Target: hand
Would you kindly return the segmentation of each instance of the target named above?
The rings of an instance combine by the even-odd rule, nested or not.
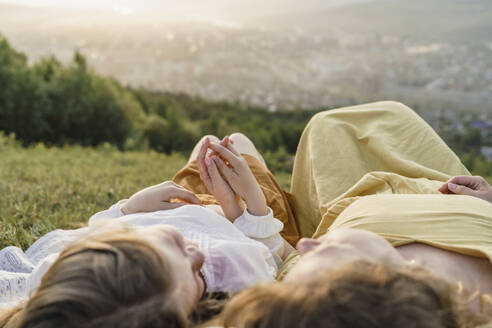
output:
[[[233,145],[227,142],[225,145],[216,143],[210,143],[209,147],[220,156],[213,154],[211,158],[218,168],[221,174],[231,187],[235,193],[242,197],[246,203],[247,209],[252,215],[261,216],[268,214],[268,209],[265,197],[256,179],[250,169],[246,161],[233,146]],[[228,139],[226,136],[226,142]]]
[[[492,202],[492,187],[487,183],[485,179],[479,176],[455,176],[438,189],[441,193],[446,194],[454,194],[467,195],[477,197],[487,201]]]
[[[160,184],[149,187],[139,191],[133,195],[121,206],[121,210],[125,215],[140,212],[152,212],[160,210],[166,210],[175,208],[189,204],[195,204],[200,205],[201,203],[194,193],[171,181],[167,181]],[[177,202],[173,201],[173,199],[180,200]]]
[[[209,149],[210,141],[207,137],[203,142],[198,154],[197,159],[198,166],[201,178],[208,190],[218,201],[226,218],[232,222],[244,212],[244,206],[241,197],[235,193],[229,185],[220,174],[216,163],[207,156],[207,150]],[[221,143],[223,145],[227,145],[229,139],[225,138]]]

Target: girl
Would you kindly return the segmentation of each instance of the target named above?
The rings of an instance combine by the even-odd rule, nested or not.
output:
[[[405,105],[393,102],[381,102],[321,112],[312,118],[302,135],[295,160],[291,189],[297,200],[296,216],[303,237],[297,244],[297,250],[286,259],[279,273],[282,284],[259,286],[235,296],[225,311],[224,322],[226,327],[315,327],[328,325],[332,327],[475,327],[479,324],[491,324],[492,264],[492,189],[481,177],[472,177],[456,156],[427,124]],[[476,297],[469,300],[466,290]]]
[[[5,316],[5,322],[14,327],[40,327],[58,325],[66,327],[118,326],[139,327],[153,326],[151,318],[158,317],[159,322],[168,322],[175,326],[187,325],[185,318],[193,312],[205,292],[219,292],[233,293],[261,282],[273,282],[276,275],[278,266],[293,248],[286,242],[281,233],[295,243],[296,229],[287,195],[277,184],[249,139],[239,133],[220,141],[207,136],[197,145],[186,167],[177,174],[173,182],[169,181],[147,188],[91,217],[87,228],[70,231],[54,231],[39,239],[25,254],[14,248],[4,250],[5,257],[27,269],[23,272],[13,270],[1,272],[0,277],[4,283],[3,301],[9,296],[25,296],[34,293],[25,305]],[[228,153],[227,167],[231,174],[227,183],[219,172],[219,167],[226,165],[218,156],[226,148]],[[135,228],[133,232],[114,233],[107,226],[116,223],[117,227]],[[72,245],[59,255],[62,250],[73,242],[102,229],[103,233]],[[151,309],[156,310],[155,316],[148,315],[148,320],[142,320]],[[164,277],[157,278],[159,270]],[[193,192],[183,187],[194,188]]]

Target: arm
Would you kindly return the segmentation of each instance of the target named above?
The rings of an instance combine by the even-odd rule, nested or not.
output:
[[[273,212],[268,206],[267,208],[268,214],[264,216],[255,216],[250,214],[246,209],[243,214],[234,221],[234,226],[248,237],[264,244],[274,256],[279,266],[282,262],[294,249],[280,234],[283,228],[283,223],[274,217]]]
[[[467,195],[476,197],[487,201],[492,202],[492,188],[483,177],[477,176],[455,176],[439,188],[439,191],[444,194],[452,194]]]
[[[274,218],[272,210],[267,205],[266,199],[256,179],[250,169],[246,161],[239,153],[232,144],[226,142],[219,144],[211,143],[210,147],[214,152],[211,158],[219,170],[221,174],[236,194],[240,196],[244,199],[247,208],[243,213],[234,223],[235,226],[249,237],[263,243],[269,248],[271,252],[277,255],[283,260],[295,249],[280,236],[279,232],[283,229],[283,223]]]
[[[207,156],[207,151],[209,148],[210,143],[209,139],[205,139],[200,149],[197,160],[200,176],[205,185],[209,191],[218,201],[226,218],[232,222],[234,222],[244,211],[244,204],[240,196],[235,193],[230,186],[221,175],[215,162],[208,157]],[[223,144],[227,143],[229,139],[225,138]]]
[[[201,204],[200,200],[196,196],[196,195],[171,181],[167,181],[157,185],[151,186],[137,192],[128,199],[124,199],[113,205],[109,209],[97,213],[92,216],[89,221],[91,223],[101,219],[110,218],[116,218],[125,215],[140,212],[151,212],[161,210],[173,209],[188,204]]]
[[[210,147],[218,156],[214,154],[210,157],[217,167],[224,178],[235,193],[241,197],[245,201],[248,212],[253,215],[258,216],[263,216],[268,213],[268,209],[265,197],[256,179],[250,169],[246,161],[230,143],[220,144],[214,143],[210,143]]]
[[[171,181],[166,181],[166,182],[143,189],[133,195],[126,201],[121,204],[121,212],[125,215],[141,212],[153,212],[155,211],[172,209],[183,206],[183,205],[192,204],[200,205],[201,203],[194,193]]]

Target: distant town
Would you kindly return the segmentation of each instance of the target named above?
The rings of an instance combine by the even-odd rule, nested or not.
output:
[[[492,41],[474,40],[466,42],[438,41],[423,41],[417,38],[377,33],[354,33],[333,29],[316,34],[294,26],[288,29],[260,26],[244,26],[238,23],[207,20],[198,18],[185,22],[133,21],[129,23],[122,21],[109,23],[103,19],[89,24],[69,17],[64,21],[58,17],[50,21],[44,20],[38,29],[27,30],[12,24],[14,15],[10,15],[0,26],[0,32],[6,36],[16,48],[28,54],[30,60],[34,61],[51,54],[67,62],[73,58],[74,50],[81,52],[94,70],[105,75],[112,76],[127,85],[161,91],[197,95],[210,100],[223,100],[267,108],[272,111],[280,109],[296,109],[331,108],[373,101],[390,99],[404,102],[413,108],[439,132],[451,130],[457,133],[466,133],[467,129],[479,129],[486,143],[481,152],[486,156],[492,157],[492,85]]]

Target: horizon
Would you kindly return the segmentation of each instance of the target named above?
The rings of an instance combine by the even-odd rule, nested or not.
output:
[[[260,0],[210,0],[206,1],[194,0],[183,0],[178,3],[171,0],[148,0],[144,1],[130,0],[89,0],[82,2],[74,0],[0,0],[0,4],[5,4],[35,8],[52,9],[67,9],[75,11],[87,10],[118,14],[126,16],[132,15],[136,16],[149,14],[169,16],[170,15],[185,15],[180,18],[186,18],[191,15],[203,15],[212,16],[215,18],[227,18],[236,19],[258,17],[280,14],[288,14],[317,11],[350,4],[377,1],[375,0],[306,0],[302,4],[295,0],[269,0],[267,3]]]
[[[186,0],[178,4],[153,0],[140,4],[133,0],[112,1],[104,0],[79,4],[75,1],[47,0],[0,0],[0,31],[18,50],[27,53],[30,64],[52,54],[65,63],[72,61],[75,50],[85,55],[90,66],[103,75],[115,77],[125,85],[203,96],[208,99],[236,101],[273,108],[310,108],[329,105],[336,99],[347,102],[351,99],[366,101],[382,98],[397,97],[424,104],[427,98],[439,101],[460,103],[462,107],[489,108],[492,98],[492,40],[489,32],[492,25],[492,4],[485,0],[470,1],[442,0],[407,2],[403,0],[340,0],[327,2],[312,0],[302,3],[306,11],[318,6],[331,9],[289,14],[297,6],[286,6],[294,0],[270,0],[267,8],[257,0],[248,0],[249,9],[257,7],[263,10],[245,10],[240,16],[234,7],[244,4],[246,0],[209,0],[207,10],[196,0]],[[219,6],[226,1],[230,4],[227,8]],[[172,14],[172,10],[181,10],[181,14]],[[34,9],[34,4],[46,9]],[[69,9],[74,3],[80,7]]]

